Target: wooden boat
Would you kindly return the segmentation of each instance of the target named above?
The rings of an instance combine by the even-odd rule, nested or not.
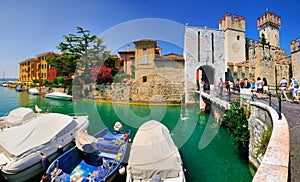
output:
[[[76,137],[76,146],[55,160],[49,167],[46,172],[46,176],[52,181],[93,181],[97,182],[104,181],[109,181],[113,180],[117,173],[125,155],[128,143],[128,138],[130,134],[130,130],[127,130],[126,133],[116,132],[111,132],[107,127],[101,131],[93,136],[81,132],[77,132]]]
[[[31,121],[16,127],[6,128],[0,131],[0,174],[8,181],[15,182],[26,181],[40,173],[47,168],[47,164],[69,149],[74,145],[74,139],[77,131],[85,131],[89,125],[88,116],[82,116],[72,117],[67,115],[55,113],[49,113],[47,114],[39,114],[35,117],[33,117]]]
[[[159,182],[186,182],[181,157],[179,152],[171,137],[170,133],[166,126],[154,120],[150,120],[139,127],[139,128],[135,136],[131,147],[130,154],[128,162],[126,182],[150,182],[154,181]]]
[[[51,92],[53,93],[49,93],[45,95],[45,98],[47,98],[61,100],[66,100],[71,101],[72,99],[72,95],[69,95],[65,93],[57,92]]]

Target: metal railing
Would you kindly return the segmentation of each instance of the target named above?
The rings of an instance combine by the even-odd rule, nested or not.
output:
[[[267,95],[267,98],[259,98],[256,96],[256,92],[252,90],[249,90],[248,89],[247,94],[240,92],[242,91],[240,88],[240,91],[234,89],[230,89],[229,93],[225,90],[224,89],[221,93],[220,90],[218,87],[214,87],[212,90],[204,90],[204,92],[225,101],[229,102],[236,101],[236,100],[241,98],[257,102],[261,102],[268,105],[274,109],[277,113],[279,118],[277,119],[281,120],[282,118],[282,113],[281,106],[282,102],[280,94],[276,94],[278,93],[276,91],[275,94],[273,94],[269,91],[268,93],[264,93]],[[274,99],[277,99],[277,102],[274,102]],[[269,90],[274,90],[272,89],[271,89]]]

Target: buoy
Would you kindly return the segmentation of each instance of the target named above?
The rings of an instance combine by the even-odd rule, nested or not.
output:
[[[119,168],[119,173],[120,175],[124,175],[126,171],[125,167],[122,165],[120,165]]]

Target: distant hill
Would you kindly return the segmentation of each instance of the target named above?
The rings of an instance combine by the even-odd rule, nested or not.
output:
[[[1,80],[0,78],[0,82],[4,82],[13,81],[18,81],[18,78],[2,78]]]

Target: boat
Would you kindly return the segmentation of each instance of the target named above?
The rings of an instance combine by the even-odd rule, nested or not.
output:
[[[49,163],[51,162],[67,150],[74,146],[74,139],[77,131],[86,131],[89,124],[88,116],[78,116],[72,117],[64,114],[54,113],[48,113],[46,114],[39,114],[30,121],[16,127],[6,128],[0,131],[0,173],[7,181],[14,182],[26,181],[41,173],[47,169]]]
[[[154,181],[159,182],[186,182],[184,173],[182,160],[178,149],[174,143],[172,139],[169,131],[167,127],[159,122],[154,120],[150,120],[141,125],[138,130],[133,140],[128,161],[127,170],[126,182],[150,182]]]
[[[69,95],[65,93],[57,92],[53,92],[51,93],[45,94],[45,98],[48,98],[60,100],[70,100],[68,101],[72,100],[72,95]]]
[[[20,86],[16,86],[15,90],[16,88],[16,91],[21,92],[23,91],[23,88]]]
[[[38,89],[36,88],[31,88],[28,90],[29,94],[34,95],[38,95],[39,93]]]
[[[8,128],[11,127],[18,126],[30,121],[34,118],[36,117],[36,115],[32,109],[23,107],[21,107],[11,110],[8,115],[0,117],[0,129]]]
[[[127,130],[125,133],[117,131],[111,132],[109,128],[105,128],[93,136],[87,134],[82,132],[77,132],[76,137],[76,146],[71,149],[53,161],[47,170],[44,177],[49,179],[53,182],[60,181],[93,181],[98,182],[105,181],[109,181],[113,180],[118,173],[120,167],[122,162],[125,155],[128,144],[128,138],[130,134],[130,130]],[[123,167],[123,168],[125,172],[125,168]]]

